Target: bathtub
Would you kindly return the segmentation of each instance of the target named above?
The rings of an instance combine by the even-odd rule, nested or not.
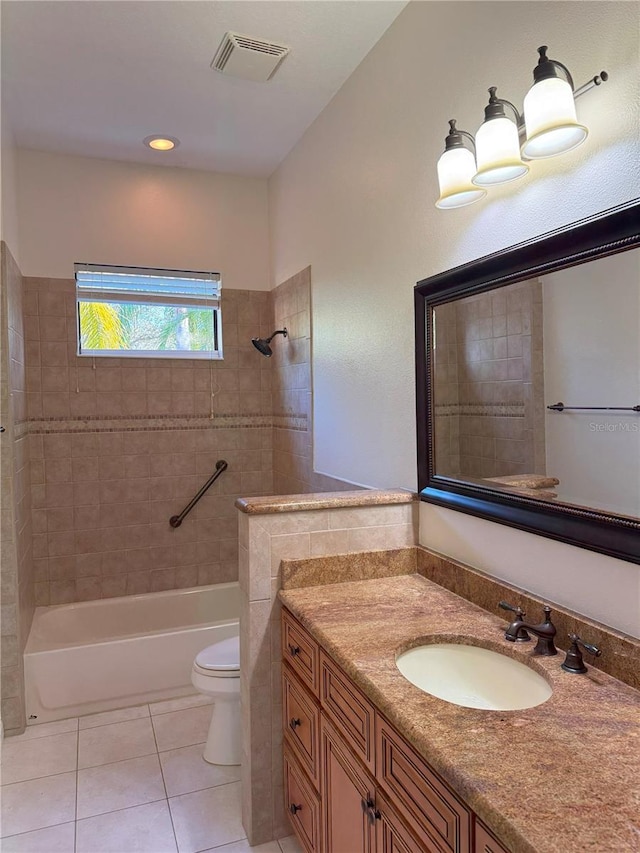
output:
[[[30,725],[188,695],[194,692],[190,677],[194,657],[204,647],[238,633],[240,604],[239,585],[234,582],[195,588],[36,608],[24,656],[26,713]]]

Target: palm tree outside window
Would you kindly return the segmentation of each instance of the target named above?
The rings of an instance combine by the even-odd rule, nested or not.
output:
[[[78,332],[78,355],[97,356],[221,359],[222,355],[220,296],[221,281],[219,273],[134,268],[77,263],[75,268]]]

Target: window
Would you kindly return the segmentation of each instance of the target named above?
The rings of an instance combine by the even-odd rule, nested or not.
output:
[[[222,358],[220,302],[220,275],[215,273],[116,267],[87,264],[75,264],[78,333],[78,356],[152,357],[163,358]]]

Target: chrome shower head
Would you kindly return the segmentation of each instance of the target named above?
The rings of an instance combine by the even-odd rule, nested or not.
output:
[[[267,357],[271,357],[273,353],[270,344],[273,338],[277,335],[282,334],[285,338],[289,335],[285,326],[282,330],[274,331],[271,336],[265,339],[257,338],[252,338],[252,343],[261,354]]]

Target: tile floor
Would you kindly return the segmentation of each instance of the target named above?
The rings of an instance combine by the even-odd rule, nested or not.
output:
[[[23,735],[5,739],[3,744],[0,787],[2,813],[0,850],[4,853],[197,853],[214,850],[218,853],[302,853],[294,836],[250,849],[241,822],[239,767],[210,766],[201,758],[211,713],[207,697],[194,696],[185,698],[29,727]]]

